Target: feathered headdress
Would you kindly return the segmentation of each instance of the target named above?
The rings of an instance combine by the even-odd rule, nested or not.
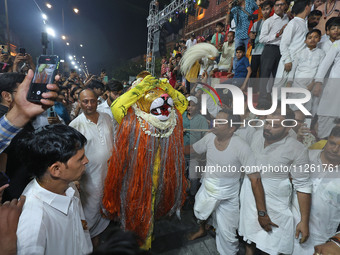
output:
[[[217,57],[219,53],[215,46],[209,43],[200,43],[191,47],[186,51],[185,52],[180,62],[181,71],[184,75],[188,74],[191,68],[193,67],[195,63],[201,59],[206,57],[209,58],[213,58]]]

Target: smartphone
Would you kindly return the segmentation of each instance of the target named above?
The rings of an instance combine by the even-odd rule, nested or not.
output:
[[[0,172],[0,187],[4,186],[5,185],[10,183],[10,179],[9,178],[4,172]]]
[[[26,52],[25,48],[19,48],[19,52],[20,54],[25,55],[26,53]]]
[[[311,118],[307,118],[305,119],[306,127],[310,129],[311,128],[311,124],[312,120]]]
[[[108,76],[104,76],[103,81],[106,83],[108,83]]]
[[[55,55],[53,56],[47,56],[43,55],[39,57],[35,73],[28,92],[27,96],[27,100],[31,102],[38,103],[40,103],[41,98],[43,93],[48,91],[46,87],[47,83],[48,84],[54,83],[53,82],[58,70],[60,61],[59,57]]]

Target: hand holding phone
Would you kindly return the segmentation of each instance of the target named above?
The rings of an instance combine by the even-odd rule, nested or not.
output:
[[[42,94],[47,91],[46,85],[49,84],[53,83],[55,75],[56,75],[59,67],[59,57],[57,56],[43,56],[43,55],[39,57],[39,58],[37,67],[31,84],[27,95],[27,100],[31,102],[38,103],[39,103],[42,98]]]

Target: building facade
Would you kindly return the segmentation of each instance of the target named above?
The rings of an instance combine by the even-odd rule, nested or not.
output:
[[[190,34],[195,33],[196,36],[202,36],[206,37],[213,34],[215,30],[216,23],[221,22],[225,24],[225,19],[226,17],[229,0],[210,0],[209,8],[205,9],[201,8],[200,7],[196,8],[195,16],[188,16],[186,22],[184,31],[184,35],[187,40],[190,36]]]

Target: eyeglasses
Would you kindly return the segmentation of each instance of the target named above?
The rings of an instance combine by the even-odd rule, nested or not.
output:
[[[281,7],[285,6],[285,3],[279,3],[281,4],[277,4],[273,5],[276,7],[283,6]]]

